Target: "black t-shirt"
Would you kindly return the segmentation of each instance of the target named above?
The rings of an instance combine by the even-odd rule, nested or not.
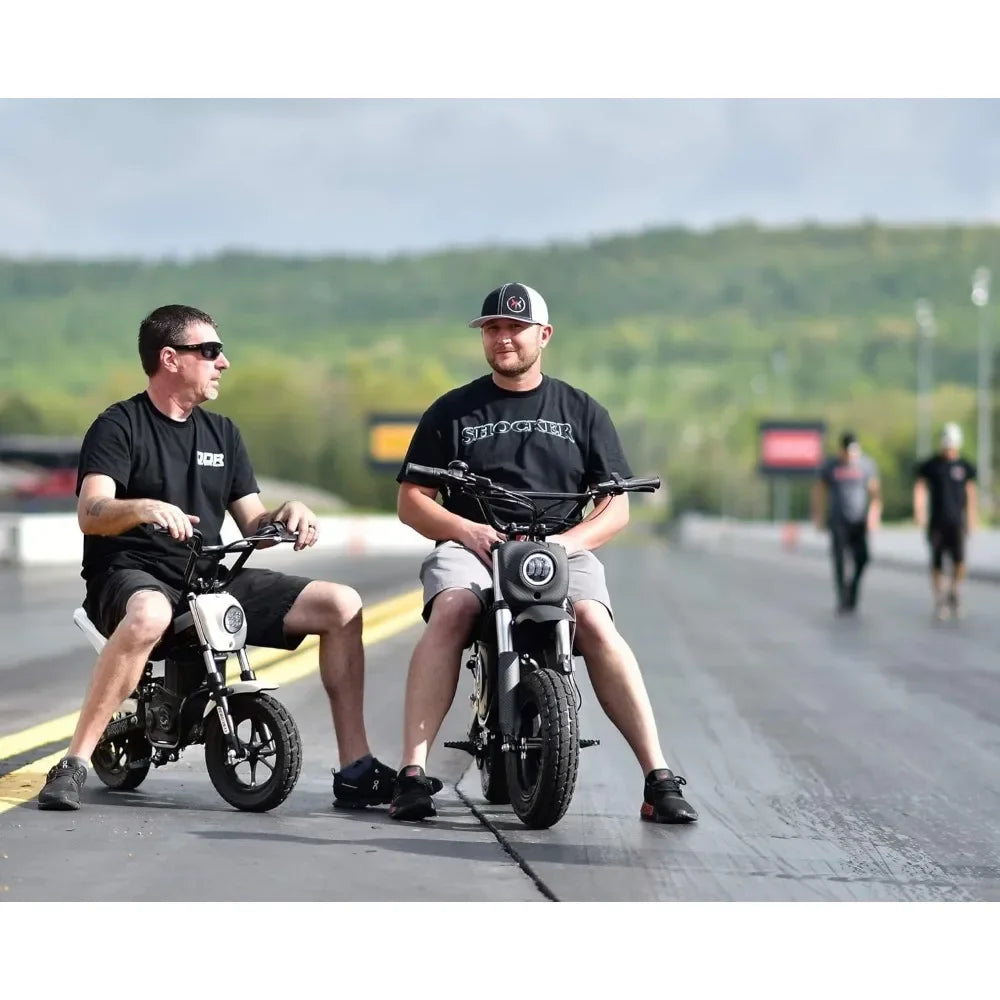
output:
[[[560,380],[544,375],[540,386],[526,391],[510,391],[497,386],[490,374],[440,396],[421,417],[396,480],[407,481],[406,462],[445,468],[452,459],[466,462],[471,472],[488,477],[499,485],[523,492],[579,492],[617,473],[627,478],[632,475],[619,438],[607,410],[586,393]],[[448,510],[477,523],[484,520],[476,501],[444,490],[443,503]],[[565,508],[556,508],[555,513],[569,513]]]
[[[106,474],[116,482],[116,499],[158,499],[175,505],[185,513],[201,518],[196,526],[208,544],[218,544],[225,511],[232,502],[259,491],[247,451],[236,425],[227,417],[195,407],[184,422],[171,419],[157,409],[144,391],[105,410],[92,424],[83,441],[78,464],[77,495],[87,474]],[[189,549],[164,532],[154,532],[151,525],[141,525],[118,536],[85,535],[82,574],[90,589],[100,585],[105,573],[118,568],[146,569],[168,585],[180,585]]]
[[[915,474],[918,479],[923,479],[927,482],[930,501],[929,522],[931,527],[963,526],[966,509],[966,483],[976,479],[977,470],[974,464],[961,457],[950,460],[938,454],[920,463],[916,468]]]

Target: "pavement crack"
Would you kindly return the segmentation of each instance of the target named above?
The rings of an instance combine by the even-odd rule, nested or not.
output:
[[[515,862],[545,898],[551,901],[558,902],[558,898],[540,876],[533,870],[528,862],[516,849],[513,845],[493,823],[459,788],[457,781],[453,787],[458,796],[482,825],[491,832],[501,847]]]

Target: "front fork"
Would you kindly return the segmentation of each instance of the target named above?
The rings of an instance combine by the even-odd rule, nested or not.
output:
[[[503,598],[500,577],[498,551],[500,546],[495,546],[492,551],[492,567],[495,621],[497,645],[498,700],[500,730],[502,749],[507,750],[513,745],[516,713],[515,690],[520,679],[519,656],[513,645],[512,615],[508,604]]]
[[[207,685],[211,696],[215,703],[215,710],[229,750],[229,763],[235,763],[247,756],[237,736],[228,705],[228,695],[232,691],[225,685],[223,676],[218,670],[215,651],[211,647],[202,632],[198,617],[195,613],[193,616],[199,640],[200,651],[206,667]],[[256,680],[244,647],[235,651],[240,667],[240,676],[242,681]]]
[[[502,750],[514,748],[517,718],[515,690],[520,680],[520,655],[514,647],[513,636],[513,618],[509,607],[501,594],[498,546],[492,550],[492,565],[495,623],[497,642],[498,703]],[[559,620],[556,624],[556,658],[559,669],[568,674],[572,673],[572,650],[569,620]]]

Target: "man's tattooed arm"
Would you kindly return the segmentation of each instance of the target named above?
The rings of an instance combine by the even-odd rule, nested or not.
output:
[[[113,502],[111,498],[103,497],[93,499],[89,502],[86,509],[89,516],[95,517],[100,517],[103,512],[107,509],[109,505]]]

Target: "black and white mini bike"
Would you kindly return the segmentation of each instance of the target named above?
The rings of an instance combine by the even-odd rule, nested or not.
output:
[[[583,702],[574,675],[573,651],[575,619],[568,597],[569,573],[566,549],[545,539],[575,525],[590,502],[627,492],[653,492],[661,486],[659,478],[614,478],[581,493],[518,493],[469,472],[466,463],[453,461],[446,470],[407,463],[406,478],[418,483],[468,495],[477,501],[486,521],[507,539],[492,546],[492,588],[466,664],[473,676],[468,740],[444,743],[472,754],[479,769],[484,797],[493,804],[509,803],[525,826],[541,829],[551,827],[565,814],[575,789],[580,749],[600,742],[580,739],[577,714]]]
[[[135,789],[144,781],[151,767],[177,760],[185,747],[204,743],[206,765],[211,781],[223,799],[240,810],[259,812],[273,809],[286,799],[299,777],[302,757],[301,740],[294,720],[281,703],[267,693],[278,686],[257,680],[246,654],[247,621],[241,603],[225,590],[225,581],[242,568],[258,543],[293,542],[296,536],[277,523],[227,544],[205,546],[197,529],[191,539],[180,604],[166,635],[154,650],[134,693],[122,703],[103,733],[90,759],[94,772],[107,787],[119,790]],[[76,608],[73,619],[99,653],[106,642],[82,608]],[[226,664],[231,655],[239,661],[239,681],[226,684]],[[241,553],[228,572],[221,560],[235,552]]]

